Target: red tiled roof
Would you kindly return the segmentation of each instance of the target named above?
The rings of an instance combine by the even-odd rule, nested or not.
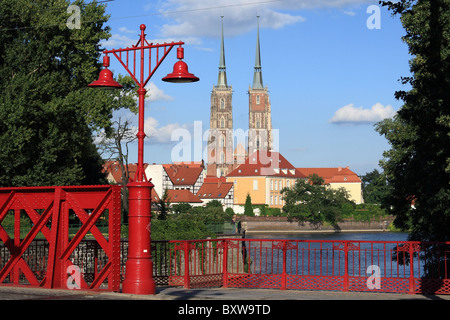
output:
[[[103,172],[110,173],[115,183],[121,184],[122,182],[122,171],[120,167],[119,161],[113,161],[109,160],[103,163]],[[134,179],[135,174],[137,169],[137,164],[129,164],[128,167],[129,176],[131,180]],[[147,168],[148,164],[144,162],[144,170]]]
[[[350,170],[349,167],[342,168],[341,166],[336,168],[297,168],[300,172],[307,176],[313,175],[314,173],[324,179],[324,184],[334,183],[357,182],[361,182],[361,179],[357,175],[357,174]]]
[[[225,197],[229,192],[233,186],[233,182],[224,182],[223,179],[217,178],[219,180],[216,182],[204,182],[202,186],[200,188],[197,193],[198,198],[206,198],[210,199],[225,198]]]
[[[154,202],[159,202],[160,200],[160,199],[156,191],[155,192],[155,188],[152,188],[151,193],[151,201]]]
[[[174,203],[181,203],[179,202],[188,203],[202,203],[203,201],[198,197],[188,190],[170,190],[172,189],[168,190],[167,191],[169,199],[169,202]]]
[[[194,185],[198,179],[203,170],[203,166],[194,165],[192,166],[185,164],[164,164],[163,167],[174,185]]]
[[[246,159],[244,163],[240,165],[234,170],[227,175],[227,177],[238,176],[275,176],[280,177],[303,178],[307,177],[299,171],[280,154],[277,152],[257,151],[252,154]]]

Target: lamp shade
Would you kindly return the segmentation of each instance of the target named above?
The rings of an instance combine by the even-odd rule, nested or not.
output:
[[[187,65],[184,61],[180,60],[175,63],[173,68],[173,72],[167,75],[166,77],[162,78],[163,81],[175,83],[181,83],[194,82],[199,81],[199,78],[192,74],[188,72],[188,67]]]
[[[99,75],[99,79],[93,82],[88,85],[90,87],[94,87],[108,89],[119,89],[123,87],[122,85],[115,81],[113,77],[113,73],[108,69],[104,68],[106,69],[101,70]]]

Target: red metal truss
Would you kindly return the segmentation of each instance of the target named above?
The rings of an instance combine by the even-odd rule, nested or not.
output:
[[[68,186],[13,188],[0,188],[0,239],[4,244],[9,252],[9,261],[0,261],[0,283],[8,283],[19,284],[19,280],[25,278],[30,285],[48,288],[68,288],[69,279],[73,274],[67,270],[73,270],[72,266],[77,267],[80,272],[78,287],[85,289],[97,289],[107,280],[109,290],[117,292],[120,288],[120,254],[121,186]],[[74,260],[78,261],[74,255],[80,250],[79,245],[89,231],[97,243],[99,250],[103,250],[107,258],[103,265],[95,265],[95,274],[92,281],[87,281],[83,274],[84,265],[75,265]],[[30,246],[40,232],[48,243],[48,250],[39,263],[46,267],[41,278],[29,264],[29,259],[24,256],[27,250],[33,250]],[[14,236],[10,236],[2,225],[3,220],[8,214],[14,214]],[[81,226],[74,235],[69,235],[69,213],[74,214],[81,222]],[[20,217],[25,214],[32,220],[32,228],[23,236]],[[108,223],[108,234],[107,239],[95,224],[102,216]]]

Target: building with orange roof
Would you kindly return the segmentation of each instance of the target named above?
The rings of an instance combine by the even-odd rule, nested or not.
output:
[[[344,188],[348,191],[351,200],[358,204],[364,202],[362,191],[362,182],[355,172],[354,172],[347,167],[323,168],[297,168],[301,173],[308,177],[316,174],[320,177],[324,179],[324,184],[329,186],[334,189]]]
[[[227,182],[232,182],[234,185],[234,204],[244,206],[247,194],[250,194],[252,204],[261,205],[267,204],[271,207],[283,208],[284,202],[281,191],[284,187],[290,187],[294,185],[297,179],[306,179],[306,176],[298,170],[285,158],[278,152],[260,150],[251,154],[244,163],[240,165],[226,176]]]
[[[103,172],[106,173],[107,177],[106,177],[108,182],[114,184],[126,185],[129,181],[123,182],[123,180],[122,169],[118,160],[109,160],[104,162],[103,167]],[[129,175],[130,180],[134,179],[135,174],[137,169],[137,164],[130,164],[124,168],[127,170]],[[144,163],[144,168],[147,168],[148,164]]]
[[[215,200],[221,202],[224,207],[233,207],[234,203],[234,187],[232,182],[227,182],[225,177],[206,176],[202,185],[198,191],[197,196],[205,203]]]
[[[177,190],[188,190],[195,194],[196,194],[203,183],[203,174],[204,167],[195,165],[183,164],[163,164],[163,190],[167,189],[170,190],[172,189]]]
[[[167,192],[168,196],[168,202],[172,204],[187,203],[193,206],[199,206],[203,205],[203,201],[197,196],[190,191],[185,189],[177,189],[169,190],[168,188]]]

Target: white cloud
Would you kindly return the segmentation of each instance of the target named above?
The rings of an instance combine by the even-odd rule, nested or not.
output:
[[[173,100],[174,98],[164,93],[164,91],[156,86],[155,83],[154,83],[150,81],[147,85],[146,88],[147,92],[146,97],[146,101],[155,101],[162,100],[166,101]]]
[[[341,124],[355,124],[372,123],[380,121],[384,119],[393,117],[396,113],[391,105],[384,106],[380,103],[377,103],[369,109],[365,109],[362,107],[357,108],[353,104],[349,104],[340,108],[336,111],[334,115],[329,121],[330,123]]]
[[[200,37],[204,36],[215,37],[220,37],[220,26],[219,17],[224,15],[227,36],[233,36],[245,33],[256,28],[255,15],[261,15],[261,27],[266,28],[277,29],[306,20],[294,11],[320,8],[347,8],[346,14],[353,14],[352,9],[356,6],[373,4],[374,0],[283,0],[217,0],[213,2],[209,0],[166,0],[156,5],[152,2],[145,6],[145,10],[157,10],[159,14],[164,14],[169,22],[160,29],[163,35],[169,37],[184,37],[189,36]]]
[[[136,42],[140,39],[136,36],[135,38],[131,38],[125,35],[121,35],[121,34],[116,33],[111,35],[111,37],[107,40],[103,42],[101,42],[102,47],[113,48],[118,48],[131,47],[131,46],[136,44]]]
[[[119,30],[120,32],[133,34],[137,34],[137,35],[139,34],[139,30],[135,31],[137,30],[131,30],[126,27],[120,27]]]
[[[349,11],[344,11],[344,15],[345,14],[349,16],[354,16],[357,14],[355,12],[348,10]]]
[[[245,33],[255,28],[257,13],[261,16],[261,27],[268,28],[278,29],[291,24],[304,21],[303,17],[287,13],[281,13],[275,6],[276,2],[260,1],[236,0],[232,2],[228,0],[219,0],[212,2],[209,0],[170,0],[164,2],[159,11],[165,13],[169,22],[161,27],[161,33],[166,37],[184,37],[189,36],[200,37],[204,36],[215,37],[220,37],[220,16],[224,16],[224,23],[227,36],[233,36]]]
[[[144,122],[144,132],[146,133],[149,143],[164,144],[168,144],[172,143],[171,138],[172,132],[177,129],[182,128],[187,130],[188,126],[186,125],[181,125],[177,123],[172,124],[168,124],[164,126],[160,126],[158,120],[151,117],[147,117]],[[137,131],[137,127],[135,130]]]

